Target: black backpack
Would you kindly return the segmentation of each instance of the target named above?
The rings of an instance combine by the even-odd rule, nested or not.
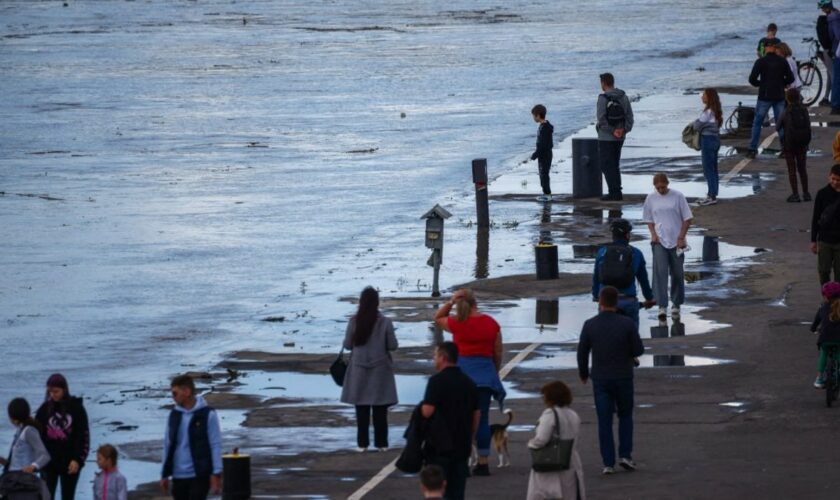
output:
[[[807,147],[811,140],[811,130],[810,117],[807,109],[803,106],[793,106],[786,109],[783,123],[785,143],[788,147],[799,148]]]
[[[828,23],[827,15],[820,15],[817,20],[816,29],[817,37],[822,48],[826,50],[830,51],[832,46]]]
[[[609,125],[613,127],[620,128],[624,127],[626,119],[626,112],[619,97],[604,93],[606,94],[602,94],[606,100],[606,119]]]
[[[612,244],[606,246],[606,251],[602,260],[600,270],[600,282],[605,285],[613,286],[619,289],[626,288],[632,285],[635,279],[635,275],[632,264],[633,249],[629,246]]]

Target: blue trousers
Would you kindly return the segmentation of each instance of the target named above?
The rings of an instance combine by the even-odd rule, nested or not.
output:
[[[476,446],[479,456],[484,457],[489,456],[490,452],[491,433],[489,425],[489,410],[492,397],[492,390],[481,386],[478,390],[478,400],[480,411],[480,420],[476,435]]]
[[[633,441],[633,421],[632,414],[634,403],[634,397],[633,378],[627,379],[599,380],[592,380],[598,424],[598,431],[601,455],[604,466],[613,467],[616,462],[615,445],[612,424],[614,411],[618,414],[619,447],[618,452],[620,458],[632,459]]]
[[[634,320],[637,329],[639,325],[639,317],[640,305],[638,299],[635,297],[620,297],[618,301],[617,308],[619,313],[629,317]]]
[[[749,149],[753,150],[757,150],[761,131],[764,121],[772,106],[774,119],[778,124],[781,113],[784,111],[785,105],[785,100],[771,101],[757,100],[755,116],[752,128],[752,134]],[[782,133],[780,131],[780,141],[782,137]]]
[[[831,84],[830,100],[832,108],[840,108],[840,58],[834,57],[832,59],[833,77]]]
[[[718,135],[700,135],[700,141],[703,169],[708,187],[707,195],[711,198],[717,198],[719,185],[718,162],[718,155],[721,143]]]

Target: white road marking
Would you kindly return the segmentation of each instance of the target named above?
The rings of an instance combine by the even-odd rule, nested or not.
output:
[[[374,476],[351,495],[346,500],[360,500],[374,489],[392,473],[396,470],[396,458],[384,467]],[[537,342],[529,345],[513,357],[499,372],[499,376],[502,380],[521,362],[539,346],[542,342]]]

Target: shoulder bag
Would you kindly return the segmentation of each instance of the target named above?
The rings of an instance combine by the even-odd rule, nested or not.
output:
[[[329,369],[330,374],[337,385],[341,387],[343,385],[347,369],[347,364],[343,358],[343,354],[344,348],[342,347],[339,354],[335,360],[331,365]]]
[[[535,449],[530,449],[532,464],[532,469],[537,472],[547,472],[568,470],[570,467],[574,441],[573,439],[566,440],[561,439],[560,426],[556,408],[551,408],[555,419],[555,424],[552,437],[548,443],[541,448]]]
[[[686,145],[692,149],[699,151],[701,149],[700,142],[700,132],[693,129],[693,121],[685,127],[682,132],[682,140]]]

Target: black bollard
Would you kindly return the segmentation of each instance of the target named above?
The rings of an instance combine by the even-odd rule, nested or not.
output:
[[[478,228],[476,234],[476,262],[474,272],[474,277],[478,279],[488,278],[489,274],[489,228]]]
[[[487,159],[474,159],[472,162],[472,171],[473,181],[475,185],[475,192],[478,226],[479,228],[490,228],[488,197],[488,185]]]
[[[238,449],[234,449],[234,453],[223,455],[223,478],[222,483],[223,487],[222,500],[248,500],[251,496],[250,456],[238,453]]]
[[[717,237],[708,236],[704,236],[702,251],[702,262],[715,262],[719,261],[719,243]]]
[[[558,258],[558,249],[556,245],[552,244],[544,244],[542,243],[535,246],[536,273],[539,280],[559,279]]]
[[[572,140],[573,174],[573,198],[583,198],[598,197],[603,194],[602,179],[599,162],[598,145],[597,139],[587,138],[576,138]]]

